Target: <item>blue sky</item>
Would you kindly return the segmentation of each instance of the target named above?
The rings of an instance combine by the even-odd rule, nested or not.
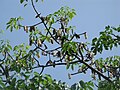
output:
[[[98,36],[100,31],[104,30],[105,25],[116,26],[120,25],[120,0],[44,0],[44,2],[38,2],[36,5],[38,11],[42,13],[42,15],[46,15],[52,13],[56,11],[61,7],[64,6],[68,6],[75,9],[77,14],[74,19],[70,22],[71,25],[76,26],[76,32],[81,33],[86,31],[88,34],[89,39],[87,40],[89,41],[94,37]],[[6,23],[7,23],[11,17],[16,17],[21,16],[25,19],[22,22],[23,25],[31,25],[38,22],[39,20],[34,18],[36,14],[35,14],[31,6],[31,4],[28,4],[28,6],[24,8],[19,2],[19,0],[1,0],[0,3],[0,29],[5,30],[4,34],[3,37],[4,39],[8,39],[10,40],[12,45],[16,45],[21,43],[24,42],[28,42],[28,38],[27,40],[28,35],[22,30],[15,31],[12,33],[10,33],[9,31],[5,31]],[[78,81],[81,79],[88,80],[90,75],[84,75],[82,74],[74,76],[70,81],[67,76],[67,75],[69,71],[66,72],[65,67],[58,67],[55,69],[50,69],[48,68],[44,70],[46,70],[45,73],[49,73],[52,74],[53,77],[59,79],[57,80],[62,79],[62,81],[66,81],[70,84],[74,84],[73,83]],[[105,51],[104,54],[98,56],[96,57],[101,57],[113,55],[114,52],[114,55],[118,55],[118,49],[114,49],[114,51],[110,52]]]

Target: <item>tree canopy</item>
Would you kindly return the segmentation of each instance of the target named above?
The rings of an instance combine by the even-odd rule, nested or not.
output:
[[[46,15],[48,16],[43,16],[42,13],[37,11],[36,7],[34,2],[38,2],[40,0],[20,0],[20,3],[25,5],[23,6],[26,7],[28,3],[31,3],[32,5],[33,10],[36,14],[35,18],[39,19],[39,22],[34,24],[35,25],[22,25],[20,21],[24,20],[21,16],[19,17],[12,18],[8,21],[6,25],[6,29],[11,31],[11,33],[16,30],[22,29],[20,30],[22,30],[29,35],[29,43],[21,43],[20,45],[12,46],[9,41],[6,41],[1,39],[0,42],[0,89],[7,90],[63,90],[93,90],[95,86],[96,87],[100,90],[119,90],[120,86],[119,87],[120,83],[119,77],[120,73],[120,56],[113,56],[105,58],[100,58],[96,59],[94,58],[98,53],[102,53],[105,49],[110,51],[115,47],[119,49],[120,43],[120,35],[119,37],[120,30],[120,26],[116,27],[109,26],[109,25],[105,27],[105,30],[100,32],[98,37],[93,37],[92,41],[91,42],[87,42],[81,41],[81,37],[84,37],[84,39],[87,39],[87,32],[79,33],[78,33],[73,30],[76,28],[68,23],[73,19],[76,14],[75,10],[70,8],[66,6],[61,8],[57,11],[52,14]],[[76,70],[76,72],[71,73],[67,73],[70,80],[74,74],[75,75],[82,73],[87,74],[86,71],[87,73],[90,69],[92,80],[87,81],[86,83],[83,79],[70,86],[65,82],[63,82],[60,80],[58,81],[46,73],[47,74],[43,75],[45,68],[56,68],[56,66],[61,66],[61,65],[66,67],[66,69]],[[43,57],[47,59],[44,63],[41,59]],[[94,83],[93,80],[95,80],[99,83]],[[39,26],[43,26],[40,29]],[[36,69],[40,69],[37,72]],[[40,1],[44,2],[43,0]],[[53,46],[52,48],[50,47]]]

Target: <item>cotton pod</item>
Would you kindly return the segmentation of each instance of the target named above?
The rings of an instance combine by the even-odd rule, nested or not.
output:
[[[60,28],[57,32],[57,36],[59,37],[62,36],[62,32]]]
[[[25,30],[27,34],[28,32],[28,26],[24,26],[24,32]]]
[[[38,39],[37,42],[38,46],[40,46],[41,48],[42,44],[42,43],[40,39]]]
[[[36,52],[36,55],[39,59],[40,57],[40,53],[38,52]]]

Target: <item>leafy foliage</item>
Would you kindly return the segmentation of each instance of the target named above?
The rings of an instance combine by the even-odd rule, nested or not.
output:
[[[18,30],[19,28],[20,30],[20,26],[19,21],[23,20],[23,18],[21,17],[17,17],[19,18],[11,18],[9,22],[8,21],[6,29],[10,28],[11,33],[13,30],[14,29]]]
[[[114,45],[116,47],[120,45],[120,38],[119,33],[117,36],[117,32],[118,34],[120,31],[120,27],[117,28],[113,27],[107,26],[106,25],[105,30],[106,31],[100,32],[100,37],[98,38],[94,38],[92,41],[92,46],[94,46],[90,49],[93,50],[94,53],[97,54],[97,52],[102,53],[103,49],[108,50],[110,49],[110,51],[113,47]]]
[[[36,24],[28,26],[29,25],[24,25],[20,24],[20,21],[24,19],[21,17],[16,18],[12,18],[8,21],[6,29],[8,29],[12,32],[14,30],[23,29],[29,36],[29,44],[22,44],[14,46],[11,46],[9,41],[0,40],[0,56],[3,58],[0,58],[0,89],[9,90],[44,90],[93,90],[94,86],[94,84],[91,79],[91,81],[85,82],[81,80],[77,83],[73,84],[72,86],[68,86],[65,82],[55,80],[49,75],[48,74],[42,75],[43,72],[46,67],[54,67],[61,65],[65,65],[66,69],[70,69],[70,66],[73,71],[75,67],[79,67],[77,68],[78,70],[74,73],[69,73],[68,76],[70,80],[72,75],[74,75],[82,73],[86,74],[86,73],[90,68],[91,72],[91,78],[94,80],[99,80],[98,85],[98,90],[104,89],[103,90],[109,89],[116,90],[119,88],[120,81],[119,78],[119,64],[120,56],[115,56],[107,57],[106,59],[100,58],[96,60],[94,60],[95,54],[96,56],[98,52],[101,53],[105,50],[112,50],[113,47],[119,47],[120,43],[120,37],[118,33],[120,32],[120,26],[116,28],[114,27],[106,26],[104,31],[100,32],[100,37],[95,37],[92,41],[92,47],[90,48],[88,44],[85,42],[81,42],[81,37],[84,36],[84,39],[87,39],[87,32],[82,33],[78,34],[74,31],[75,27],[73,26],[69,26],[69,23],[76,14],[74,9],[72,9],[68,7],[62,7],[57,11],[52,14],[50,14],[46,16],[42,16],[36,9],[33,0],[31,0],[32,5],[33,9],[36,13],[36,19],[37,17],[40,21],[40,22]],[[27,5],[29,0],[20,0],[21,5],[22,4]],[[41,57],[45,57],[49,59],[44,63],[42,62]],[[38,25],[42,25],[45,27],[39,29]],[[39,72],[35,70],[39,68],[40,72]],[[51,48],[51,44],[53,46],[54,44],[54,48]],[[36,3],[40,0],[35,0]]]

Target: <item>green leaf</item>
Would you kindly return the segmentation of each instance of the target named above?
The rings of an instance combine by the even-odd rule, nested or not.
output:
[[[72,64],[71,67],[72,70],[74,70],[74,64]]]
[[[26,47],[27,51],[30,47],[28,44]]]
[[[20,0],[21,5],[24,1],[25,0]]]
[[[75,84],[72,85],[70,90],[76,90],[77,86],[76,82]]]
[[[27,4],[28,3],[24,4],[24,7],[28,6],[27,5]]]
[[[106,30],[109,30],[110,28],[109,24],[108,26],[105,27]]]
[[[85,88],[85,82],[84,84],[83,80],[82,80],[79,82],[82,88]]]
[[[36,76],[40,76],[38,72],[34,72],[35,77]]]
[[[38,2],[38,0],[35,1]]]
[[[1,85],[4,89],[5,85],[2,80],[0,76],[0,87]]]
[[[66,68],[67,69],[69,69],[70,65],[71,64],[67,63]]]
[[[87,82],[88,85],[94,87],[94,83],[91,81]]]
[[[92,90],[94,89],[90,86],[87,86],[88,90]]]
[[[16,78],[13,78],[12,83],[13,86],[15,86],[16,82]]]
[[[94,38],[92,41],[92,45],[95,45],[95,43],[97,40],[97,38]]]
[[[12,50],[12,46],[8,44],[7,47],[10,49],[8,50]]]

